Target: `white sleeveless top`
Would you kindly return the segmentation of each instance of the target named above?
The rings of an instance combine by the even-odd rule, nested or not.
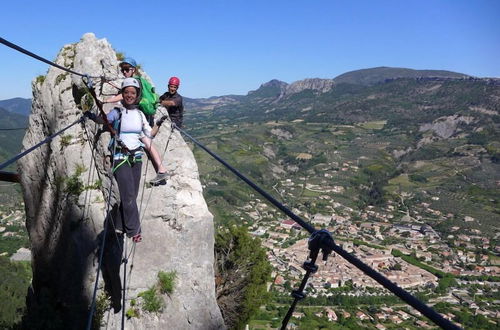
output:
[[[137,108],[131,109],[122,109],[114,108],[107,116],[109,122],[113,125],[113,121],[119,120],[121,110],[121,115],[120,132],[119,137],[130,151],[142,147],[143,145],[139,138],[147,137],[151,138],[151,128],[145,117],[145,116],[141,110]]]

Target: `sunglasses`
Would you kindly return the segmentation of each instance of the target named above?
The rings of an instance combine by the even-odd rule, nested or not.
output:
[[[123,68],[122,67],[121,72],[128,72],[134,69],[135,68],[129,67],[131,68]]]

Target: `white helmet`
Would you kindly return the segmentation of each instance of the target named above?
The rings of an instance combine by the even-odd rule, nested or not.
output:
[[[141,87],[139,82],[137,79],[133,78],[125,78],[122,83],[121,88],[122,90],[127,87],[132,86],[140,90]]]

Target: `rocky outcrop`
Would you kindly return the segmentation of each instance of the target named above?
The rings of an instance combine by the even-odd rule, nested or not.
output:
[[[247,95],[248,98],[253,99],[257,98],[262,99],[266,99],[274,100],[280,97],[284,92],[288,84],[282,81],[274,79],[261,85],[258,89],[254,91],[250,91]]]
[[[294,82],[286,87],[282,96],[286,96],[298,93],[305,90],[312,90],[318,93],[324,93],[330,91],[333,87],[335,83],[334,83],[333,79],[326,79],[312,78],[310,79],[306,79]]]
[[[462,124],[468,125],[472,123],[474,119],[473,117],[467,116],[454,115],[452,116],[442,117],[437,119],[432,123],[424,124],[420,126],[419,131],[423,132],[428,131],[432,131],[440,138],[448,138],[455,134],[459,131],[459,126]]]
[[[318,94],[330,91],[334,85],[334,81],[330,79],[311,78],[298,81],[288,84],[282,81],[274,79],[261,85],[257,90],[248,92],[248,96],[252,97],[271,98],[276,99],[276,101],[288,96],[299,93],[305,90],[311,90]]]
[[[230,95],[215,97],[195,99],[183,98],[183,102],[185,107],[190,109],[203,110],[201,111],[208,110],[213,110],[214,108],[229,105],[233,105],[239,103],[242,96]]]
[[[101,252],[105,254],[100,275],[96,316],[101,316],[101,325],[109,329],[118,328],[121,322],[121,309],[130,310],[133,299],[137,313],[124,325],[128,329],[213,329],[225,328],[216,302],[213,263],[214,230],[212,217],[203,198],[196,161],[178,131],[171,132],[169,125],[164,125],[154,141],[171,175],[166,185],[154,187],[144,185],[144,181],[153,177],[155,173],[151,165],[144,164],[138,202],[141,206],[143,242],[133,245],[129,239],[125,245],[128,258],[127,266],[126,305],[121,307],[121,282],[124,272],[121,266],[120,243],[110,225],[105,238],[104,224],[117,214],[118,196],[106,159],[109,134],[101,131],[95,123],[89,121],[82,124],[78,124],[22,159],[19,164],[27,218],[26,222],[32,249],[33,282],[28,299],[27,325],[32,328],[48,328],[81,329],[86,327]],[[31,146],[75,121],[93,104],[81,77],[51,67],[46,76],[33,80],[33,103],[28,130],[23,141],[24,148]],[[85,34],[78,43],[64,46],[56,60],[57,64],[94,76],[118,77],[116,53],[105,39],[98,40],[93,34]],[[143,312],[141,293],[156,285],[159,271],[176,273],[176,283],[173,293],[159,296],[165,307],[157,312]],[[99,79],[93,79],[95,86],[102,99],[117,92],[115,88]],[[105,291],[110,296],[111,308],[106,308]],[[106,242],[102,252],[103,238]],[[108,196],[111,207],[107,207]]]

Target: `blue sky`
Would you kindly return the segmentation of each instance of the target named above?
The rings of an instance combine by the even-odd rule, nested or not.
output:
[[[348,71],[380,66],[449,70],[481,77],[500,77],[500,0],[414,0],[293,1],[270,0],[264,1],[146,1],[32,1],[18,0],[2,2],[1,37],[50,60],[54,59],[61,48],[66,44],[77,42],[84,33],[92,32],[99,38],[106,38],[116,50],[136,59],[152,78],[159,92],[165,92],[167,79],[173,75],[181,77],[180,94],[189,97],[203,97],[232,94],[245,94],[272,79],[278,79],[289,83],[306,78],[333,78]],[[15,97],[31,97],[31,79],[47,73],[47,65],[0,44],[0,60],[2,71],[0,78],[0,100]]]

